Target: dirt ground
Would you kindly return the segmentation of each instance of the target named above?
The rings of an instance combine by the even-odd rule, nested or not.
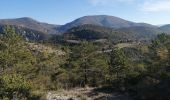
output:
[[[62,90],[55,92],[48,92],[47,96],[46,97],[47,100],[133,100],[126,94],[122,94],[118,92],[113,92],[113,90],[111,89],[96,88],[92,88],[86,87],[88,88],[77,88],[69,90],[65,91],[67,90]]]

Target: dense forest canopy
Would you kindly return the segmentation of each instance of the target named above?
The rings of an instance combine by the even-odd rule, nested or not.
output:
[[[49,38],[48,42],[34,42],[25,40],[22,35],[17,34],[15,30],[10,27],[6,27],[1,34],[0,39],[0,99],[6,100],[10,100],[15,97],[21,100],[34,100],[41,99],[44,94],[44,91],[56,91],[62,89],[70,89],[78,87],[107,87],[123,93],[128,93],[133,99],[140,100],[169,100],[170,98],[169,93],[170,95],[170,69],[169,71],[170,63],[170,36],[164,33],[158,35],[151,43],[145,44],[134,43],[125,41],[118,41],[114,44],[111,40],[101,42],[91,41],[91,39],[106,39],[110,38],[110,34],[99,34],[107,32],[104,28],[96,29],[96,31],[85,31],[78,35],[79,31],[85,28],[80,29],[73,28],[70,32],[74,34],[72,38],[79,40],[79,43],[73,45],[68,43],[54,42],[60,38],[58,37]],[[62,39],[71,38],[70,36],[66,37],[61,37]],[[87,25],[86,27],[90,30]]]

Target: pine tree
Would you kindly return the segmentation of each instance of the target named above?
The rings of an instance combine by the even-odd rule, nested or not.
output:
[[[129,67],[129,63],[127,58],[124,53],[123,50],[122,50],[118,48],[114,48],[111,53],[110,56],[110,62],[109,66],[110,64],[109,73],[109,77],[110,75],[109,79],[111,83],[115,83],[115,85],[119,87],[120,85],[124,85],[124,79],[125,79],[127,74],[128,74]]]

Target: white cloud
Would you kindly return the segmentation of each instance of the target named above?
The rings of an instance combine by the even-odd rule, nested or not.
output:
[[[94,5],[108,5],[109,4],[110,5],[118,2],[123,3],[131,3],[132,1],[136,1],[134,0],[89,0],[90,3]]]
[[[88,0],[92,5],[97,6],[102,6],[100,5],[105,6],[116,5],[117,3],[122,4],[134,4],[133,6],[137,8],[135,9],[139,9],[145,12],[159,12],[166,11],[170,12],[170,0]]]
[[[166,11],[170,11],[170,0],[149,0],[145,2],[144,3],[142,6],[142,11],[151,12],[159,12]]]

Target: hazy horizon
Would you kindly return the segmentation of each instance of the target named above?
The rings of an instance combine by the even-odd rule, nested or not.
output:
[[[48,23],[53,24],[57,24],[62,25],[72,21],[80,17],[91,15],[104,15],[115,16],[129,21],[138,22],[142,22],[151,24],[155,25],[170,24],[170,19],[169,21],[170,13],[170,8],[169,3],[170,5],[170,0],[81,0],[83,1],[77,0],[72,1],[70,0],[64,0],[60,1],[52,0],[31,0],[27,1],[19,0],[1,0],[1,4],[0,9],[1,14],[0,19],[8,19],[25,17],[29,17],[35,19],[39,21]]]
[[[18,17],[4,18],[0,19],[1,20],[12,19],[25,18],[30,18],[39,22],[50,24],[57,25],[64,25],[73,21],[79,18],[84,17],[86,16],[82,16],[69,21],[70,22],[62,23],[64,24],[52,23],[41,20],[28,16],[24,16],[22,17]],[[146,22],[138,22],[125,19],[123,20],[125,20],[137,23],[144,23],[153,25],[158,26],[162,26],[167,24],[155,24],[154,24]],[[88,16],[101,16],[99,15],[85,15]],[[106,15],[106,16],[110,16],[117,17],[117,16],[110,15]],[[124,18],[118,17],[119,18],[123,19]],[[168,24],[170,23],[166,23]]]

